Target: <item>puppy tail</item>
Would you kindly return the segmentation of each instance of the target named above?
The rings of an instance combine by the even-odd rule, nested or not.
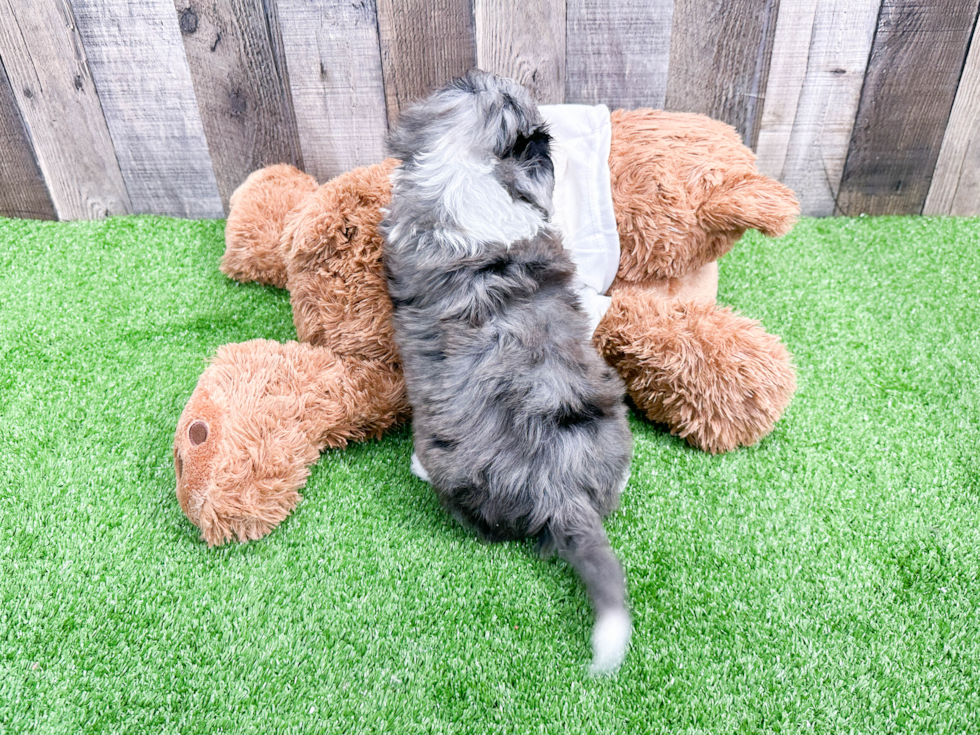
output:
[[[583,581],[594,606],[596,618],[592,638],[593,657],[590,672],[594,674],[611,674],[616,672],[624,660],[632,632],[631,618],[626,605],[625,577],[621,566],[609,543],[599,513],[590,506],[573,510],[570,517],[550,519],[541,548],[556,550],[561,558],[568,562]]]

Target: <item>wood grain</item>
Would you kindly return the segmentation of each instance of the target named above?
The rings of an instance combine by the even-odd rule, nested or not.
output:
[[[16,0],[0,0],[0,51],[9,81],[57,215],[62,219],[90,219],[131,212],[130,203],[70,6],[63,1],[51,0],[23,3]]]
[[[0,216],[42,219],[55,219],[56,215],[53,203],[45,185],[28,136],[16,105],[15,99],[3,66],[0,61]]]
[[[674,0],[567,0],[567,47],[566,98],[568,102],[591,104],[605,103],[611,108],[664,107],[667,92]]]
[[[926,215],[980,215],[980,40],[974,31],[974,36],[956,95],[930,187],[923,210]]]
[[[408,102],[425,96],[476,65],[475,31],[471,7],[468,0],[377,0],[378,24],[388,119],[391,124],[397,119],[400,110]]]
[[[775,30],[769,74],[757,148],[757,164],[762,172],[777,177],[781,177],[800,98],[806,79],[808,64],[811,53],[811,42],[816,26],[816,16],[819,0],[781,0]]]
[[[172,0],[0,0],[0,215],[78,219],[137,211],[193,217],[221,216],[232,190],[255,168],[283,161],[305,168],[322,180],[383,157],[383,134],[403,105],[477,65],[520,79],[541,100],[700,111],[733,124],[757,151],[759,168],[795,189],[806,215],[877,213],[980,214],[980,42],[973,44],[979,0],[498,0]]]
[[[279,0],[278,9],[297,127],[306,171],[322,182],[356,166],[372,164],[383,159],[386,113],[375,3],[371,0],[355,4],[344,0]]]
[[[286,74],[286,66],[275,5],[269,0],[174,0],[178,20],[220,196],[226,213],[231,192],[254,170],[275,163],[288,163],[303,168],[303,160]]]
[[[668,110],[699,112],[733,125],[747,145],[754,148],[760,125],[779,5],[779,0],[676,0],[673,15],[669,72],[665,105]]]
[[[559,104],[565,102],[566,36],[566,6],[564,0],[475,0],[474,8],[477,64],[481,69],[515,79],[529,89],[536,100],[542,104]]]
[[[777,178],[796,192],[804,214],[815,216],[833,215],[837,210],[836,199],[853,127],[878,15],[881,0],[781,0],[757,151],[759,171]]]
[[[71,0],[113,145],[134,211],[194,218],[222,217],[222,207],[172,2],[167,0]]]
[[[838,203],[844,214],[914,214],[922,211],[938,156],[978,10],[978,0],[918,0],[915,5],[899,0],[884,0],[881,10],[853,133],[845,163]]]

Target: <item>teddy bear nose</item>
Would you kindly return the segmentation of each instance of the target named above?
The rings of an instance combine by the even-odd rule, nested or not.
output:
[[[191,424],[188,430],[188,438],[192,446],[197,447],[207,441],[209,432],[207,423],[201,420],[198,420]]]

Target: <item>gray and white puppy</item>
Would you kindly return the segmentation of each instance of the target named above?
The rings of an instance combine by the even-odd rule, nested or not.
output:
[[[431,483],[447,511],[489,541],[537,538],[545,556],[557,551],[582,577],[596,610],[592,671],[614,672],[624,659],[631,632],[623,572],[605,534],[601,519],[615,508],[629,473],[632,441],[625,414],[622,382],[591,345],[587,318],[571,288],[574,267],[549,223],[554,183],[549,137],[536,106],[525,89],[514,81],[474,70],[405,112],[389,138],[390,151],[403,162],[394,174],[391,201],[383,225],[388,288],[394,307],[393,323],[413,413],[414,472]]]

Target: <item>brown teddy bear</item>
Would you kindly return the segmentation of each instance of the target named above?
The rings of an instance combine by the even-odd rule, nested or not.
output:
[[[283,520],[301,499],[299,493],[322,449],[376,436],[410,416],[391,328],[378,225],[390,192],[389,176],[398,161],[389,161],[348,172],[323,185],[288,165],[276,165],[253,173],[232,196],[221,270],[234,279],[288,287],[299,342],[254,341],[223,346],[201,379],[178,422],[174,450],[178,503],[210,545],[261,538]],[[772,237],[788,232],[799,211],[791,190],[757,172],[753,156],[731,127],[700,115],[637,110],[613,112],[609,167],[621,251],[618,270],[608,293],[612,302],[594,333],[594,344],[625,380],[630,398],[643,414],[704,451],[715,453],[754,443],[771,430],[795,391],[795,377],[786,348],[757,323],[716,305],[717,262],[750,227]]]

